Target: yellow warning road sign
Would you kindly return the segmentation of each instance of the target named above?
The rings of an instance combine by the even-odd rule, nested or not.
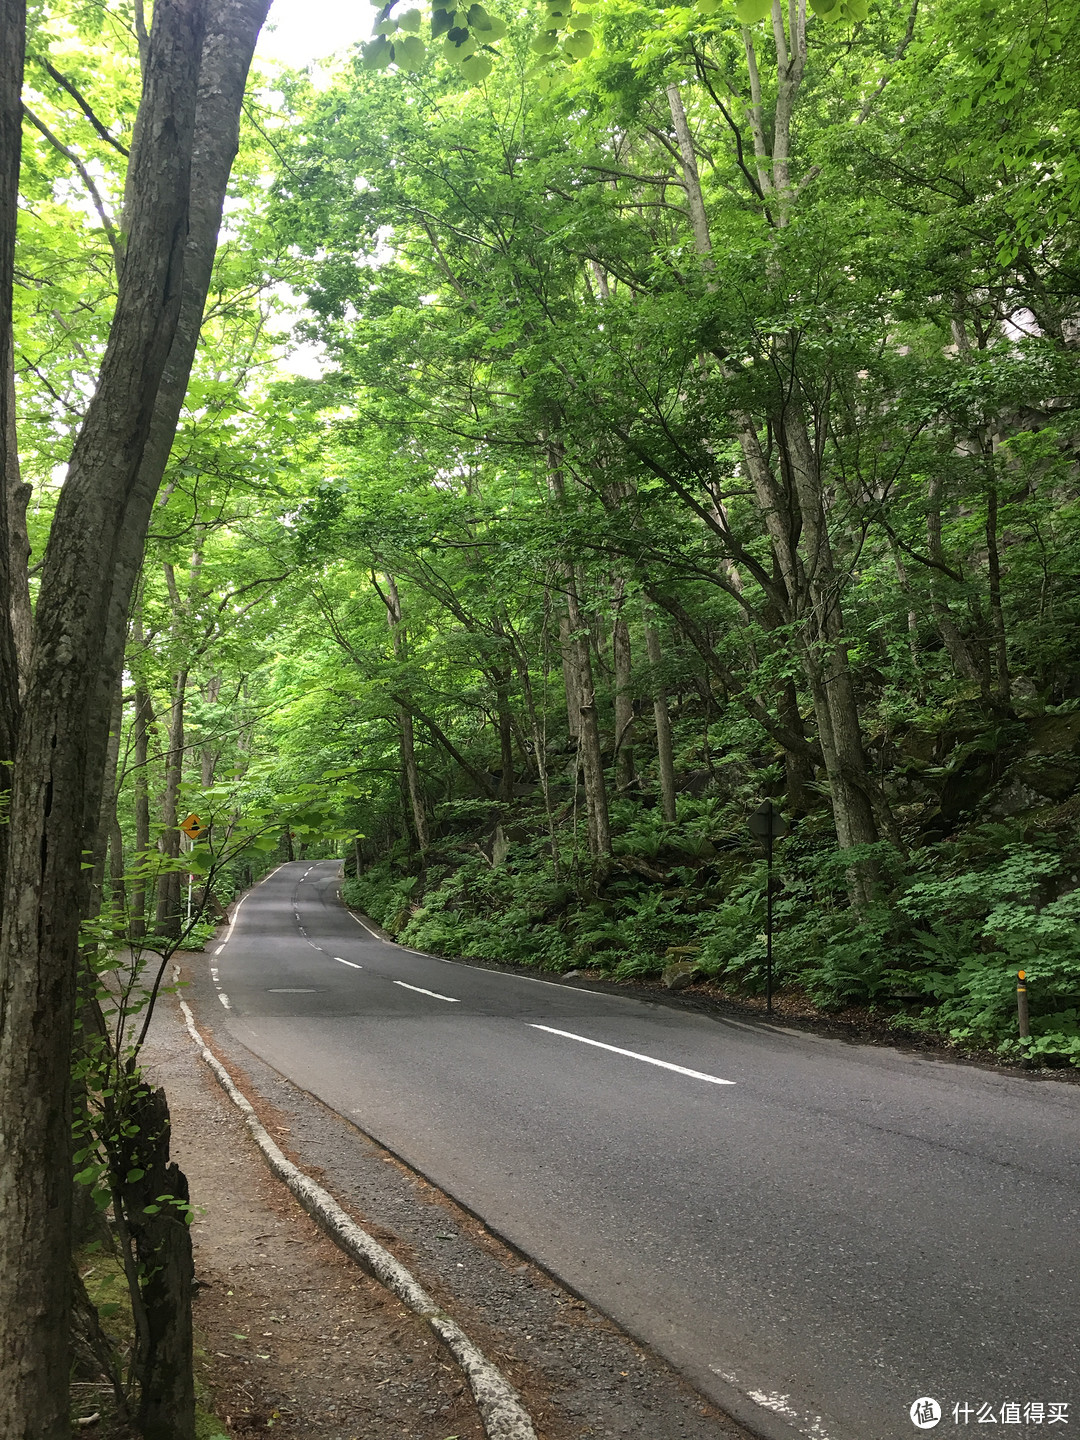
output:
[[[204,832],[204,828],[201,823],[199,817],[193,813],[187,816],[185,820],[181,822],[180,828],[187,834],[190,839],[194,841],[200,838]]]

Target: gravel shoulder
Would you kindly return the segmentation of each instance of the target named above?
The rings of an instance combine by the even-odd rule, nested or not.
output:
[[[193,1233],[200,1286],[195,1312],[201,1350],[196,1367],[229,1436],[274,1432],[330,1440],[483,1440],[479,1417],[459,1370],[425,1325],[338,1251],[269,1172],[238,1113],[197,1055],[172,997],[164,997],[154,1017],[146,1060],[153,1077],[166,1088],[173,1117],[173,1154],[188,1175],[197,1216]],[[284,1153],[332,1193],[350,1215],[403,1263],[520,1392],[541,1439],[748,1440],[749,1433],[709,1404],[676,1373],[337,1113],[275,1072],[232,1037],[219,1012],[205,956],[185,955],[182,964],[183,991],[207,1044],[229,1070]]]

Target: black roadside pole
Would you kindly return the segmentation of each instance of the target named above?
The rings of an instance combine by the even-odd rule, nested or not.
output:
[[[771,800],[767,800],[750,816],[749,825],[751,834],[764,846],[767,862],[766,913],[766,1009],[768,1014],[772,1014],[773,972],[772,943],[773,921],[772,917],[773,885],[772,869],[774,841],[789,833],[789,825]]]

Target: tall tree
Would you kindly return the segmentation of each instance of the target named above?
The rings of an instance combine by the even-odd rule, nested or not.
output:
[[[51,1440],[67,1433],[70,1186],[69,1081],[79,917],[85,897],[81,860],[99,816],[112,695],[120,669],[131,591],[197,340],[251,53],[267,7],[259,0],[159,0],[144,57],[143,92],[127,173],[124,251],[115,310],[99,381],[78,434],[43,560],[31,662],[14,756],[0,954],[0,1349],[0,1431],[16,1440]],[[0,694],[18,694],[8,603],[0,605]],[[12,253],[5,237],[0,288],[10,295]],[[13,67],[4,64],[4,107],[16,104],[8,90]],[[19,147],[4,144],[5,178],[9,172]]]

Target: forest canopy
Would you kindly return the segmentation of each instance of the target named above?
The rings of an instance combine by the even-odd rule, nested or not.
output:
[[[95,897],[117,939],[181,937],[189,873],[220,903],[285,854],[344,853],[351,899],[411,945],[459,956],[656,980],[673,965],[751,1005],[764,986],[764,862],[746,821],[769,798],[792,827],[776,848],[776,973],[796,1004],[875,1006],[897,1026],[1015,1050],[1015,968],[1029,969],[1035,1053],[1080,1059],[1080,956],[1076,936],[1080,759],[1077,419],[1078,15],[1062,0],[1036,7],[941,0],[895,7],[854,0],[654,6],[629,0],[422,11],[401,1],[375,10],[373,37],[329,70],[256,75],[249,90],[200,344],[135,593],[94,871]],[[139,42],[125,8],[53,5],[37,19],[28,54],[14,363],[31,585],[108,333],[121,245],[125,166],[139,94]],[[202,816],[189,861],[180,821]]]

